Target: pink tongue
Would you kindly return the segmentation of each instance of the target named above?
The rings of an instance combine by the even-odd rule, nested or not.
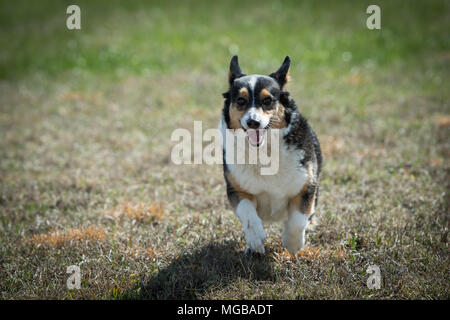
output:
[[[248,137],[251,144],[254,145],[258,145],[262,142],[264,130],[256,129],[248,129],[247,132]]]

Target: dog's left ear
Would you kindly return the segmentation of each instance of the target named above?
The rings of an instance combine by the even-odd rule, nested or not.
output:
[[[280,87],[283,91],[284,86],[285,87],[289,80],[290,56],[286,56],[286,57],[283,63],[279,69],[275,72],[270,74],[269,76],[273,78],[277,81],[280,86]]]

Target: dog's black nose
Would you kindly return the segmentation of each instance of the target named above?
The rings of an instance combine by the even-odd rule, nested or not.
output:
[[[260,126],[260,122],[256,120],[252,119],[248,119],[246,123],[247,123],[248,127],[251,129],[258,129]]]

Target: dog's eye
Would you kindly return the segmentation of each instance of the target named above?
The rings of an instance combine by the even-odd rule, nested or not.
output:
[[[272,99],[271,97],[267,97],[263,99],[263,104],[267,106],[270,106],[272,103]]]
[[[237,104],[240,106],[242,106],[246,105],[247,102],[245,98],[239,97],[237,100]]]

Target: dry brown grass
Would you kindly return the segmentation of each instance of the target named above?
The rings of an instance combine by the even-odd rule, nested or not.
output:
[[[127,201],[117,206],[107,214],[117,219],[124,217],[135,220],[139,222],[161,222],[164,218],[165,214],[165,210],[163,206],[158,204],[148,204],[140,202],[138,203],[134,203]]]
[[[59,99],[60,102],[75,102],[91,104],[96,104],[96,105],[100,104],[103,98],[101,93],[100,92],[92,93],[76,92],[71,91],[64,93]]]
[[[333,156],[339,152],[344,147],[344,143],[341,140],[341,139],[335,136],[325,135],[319,135],[319,139],[324,156],[329,157]]]
[[[347,83],[354,85],[358,85],[365,82],[365,79],[359,74],[352,74],[354,75],[350,75],[347,79]]]
[[[327,259],[330,259],[336,262],[341,261],[349,257],[349,255],[347,251],[341,248],[335,249],[324,249],[320,247],[307,247],[300,250],[294,255],[290,254],[287,250],[283,249],[280,253],[274,252],[270,254],[273,259],[279,263],[283,263],[285,261],[296,262],[297,259],[307,261],[309,262],[314,261],[323,261]]]
[[[66,231],[56,230],[58,231],[53,231],[42,234],[37,234],[32,236],[28,241],[34,245],[59,246],[76,241],[80,241],[84,240],[91,241],[98,241],[102,242],[106,240],[107,235],[104,229],[94,226],[90,226],[85,228],[71,228]]]
[[[450,115],[441,115],[437,117],[436,118],[436,124],[441,128],[445,128],[450,126]]]
[[[124,249],[124,250],[129,257],[133,259],[140,258],[148,258],[152,260],[156,258],[160,255],[160,252],[159,252],[150,246],[146,247],[143,246],[139,244],[136,244],[138,245],[128,248]]]

